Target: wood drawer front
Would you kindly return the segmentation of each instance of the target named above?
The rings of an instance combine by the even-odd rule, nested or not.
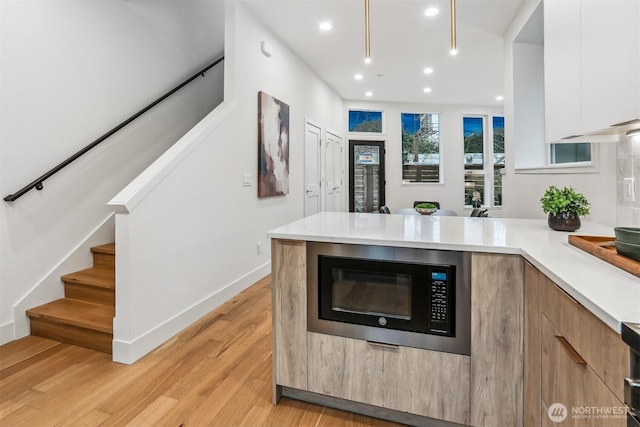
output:
[[[306,309],[307,305],[306,278],[306,242],[301,242],[272,239],[272,284],[273,288],[272,305],[274,343],[273,344],[273,368],[275,384],[292,387],[305,390],[307,386],[307,369],[306,340],[307,318]]]
[[[623,405],[587,364],[577,364],[576,360],[582,354],[572,356],[559,337],[564,338],[553,326],[546,317],[542,316],[541,326],[542,330],[542,363],[541,367],[542,379],[542,400],[547,408],[556,403],[562,403],[567,408],[567,416],[565,420],[557,424],[567,427],[573,426],[580,427],[596,426],[617,427],[626,427],[626,413],[618,412],[618,415],[607,418],[596,417],[572,417],[572,408],[602,408],[603,410],[622,411]],[[549,423],[543,417],[543,425],[554,425]]]
[[[411,413],[463,424],[469,424],[469,390],[470,358],[466,356],[404,347],[394,348],[379,347],[361,340],[314,333],[309,332],[308,337],[308,352],[309,358],[308,379],[309,391]]]
[[[571,344],[598,376],[616,396],[620,400],[624,400],[623,379],[628,376],[629,362],[629,351],[619,335],[604,323],[553,283],[549,279],[546,287],[544,302],[541,306],[541,311],[551,323]]]

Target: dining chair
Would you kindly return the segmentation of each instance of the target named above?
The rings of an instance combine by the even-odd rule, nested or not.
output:
[[[379,208],[379,212],[383,214],[390,214],[390,212],[389,208],[385,205],[384,205]]]
[[[470,215],[472,217],[486,217],[488,216],[487,209],[485,208],[473,208],[473,209]]]

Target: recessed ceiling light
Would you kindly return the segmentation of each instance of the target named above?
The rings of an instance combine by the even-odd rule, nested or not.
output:
[[[373,96],[373,92],[369,91],[364,94],[368,97],[369,97]]]
[[[354,75],[354,79],[358,80],[362,80],[363,78],[363,74],[359,73],[358,73]]]
[[[332,29],[333,28],[331,23],[327,21],[320,23],[319,28],[323,31],[328,31]]]
[[[496,97],[496,101],[502,101],[504,99],[503,96],[499,95],[497,96]]]
[[[423,91],[426,93],[429,93],[433,90],[429,87],[425,87]]]
[[[432,69],[434,68],[428,67],[423,70],[425,74],[432,74],[434,70]]]
[[[429,7],[431,8],[426,9],[424,15],[430,17],[435,16],[440,13],[438,9],[434,7]]]

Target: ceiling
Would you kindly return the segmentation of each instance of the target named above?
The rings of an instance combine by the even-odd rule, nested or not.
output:
[[[458,55],[450,56],[450,0],[370,0],[371,64],[365,64],[364,0],[242,0],[246,7],[345,99],[355,100],[495,106],[501,106],[502,102],[495,99],[503,93],[503,35],[525,0],[456,0]],[[425,9],[436,6],[440,13],[433,17],[424,16]],[[333,30],[321,31],[318,25],[324,21],[332,22]],[[428,66],[434,69],[429,76],[422,71]],[[363,80],[354,80],[355,73],[363,74]],[[369,90],[374,94],[369,97],[364,94]],[[423,91],[427,87],[432,89],[430,93]]]

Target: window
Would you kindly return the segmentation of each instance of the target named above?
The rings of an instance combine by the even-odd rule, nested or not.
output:
[[[563,143],[561,144],[550,144],[550,153],[549,162],[551,165],[556,164],[579,163],[584,162],[591,162],[591,143]]]
[[[349,110],[348,115],[348,131],[356,133],[383,133],[383,124],[382,111],[353,110]]]
[[[492,206],[502,206],[502,171],[505,165],[504,134],[504,117],[498,116],[465,116],[463,120],[465,187],[465,206],[469,207]],[[489,163],[484,159],[492,159]]]
[[[493,174],[494,206],[502,206],[502,181],[505,165],[505,155],[504,132],[504,117],[494,116],[493,119]]]
[[[439,114],[415,113],[401,113],[402,139],[402,177],[403,183],[440,183],[440,139]]]

